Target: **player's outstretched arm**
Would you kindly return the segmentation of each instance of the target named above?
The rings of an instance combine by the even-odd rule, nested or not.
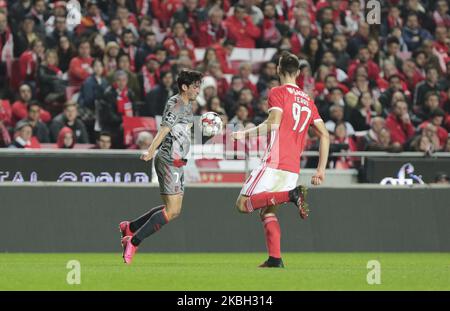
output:
[[[325,170],[327,165],[328,159],[330,140],[328,131],[325,126],[324,122],[320,120],[320,121],[315,122],[313,128],[315,129],[316,133],[320,139],[319,154],[319,161],[316,173],[312,176],[311,183],[314,185],[320,185],[324,181],[325,177]]]
[[[157,149],[170,131],[170,128],[166,126],[161,126],[161,127],[151,144],[147,151],[142,154],[140,158],[141,160],[148,161],[152,159]]]
[[[267,119],[262,123],[256,127],[251,128],[244,131],[233,132],[232,137],[238,140],[247,137],[251,137],[265,135],[271,131],[278,129],[281,122],[282,116],[282,111],[278,110],[279,109],[275,109],[270,111]]]

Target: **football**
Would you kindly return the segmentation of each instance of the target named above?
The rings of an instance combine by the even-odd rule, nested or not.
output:
[[[212,136],[216,135],[220,133],[222,129],[222,120],[218,114],[214,112],[205,112],[201,117],[201,125],[203,136]]]

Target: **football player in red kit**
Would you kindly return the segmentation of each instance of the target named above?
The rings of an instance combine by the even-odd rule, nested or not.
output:
[[[312,99],[295,84],[296,78],[299,74],[299,59],[288,51],[281,55],[277,69],[281,82],[281,86],[272,88],[268,94],[269,115],[266,121],[256,127],[243,131],[233,132],[233,138],[238,139],[267,134],[270,138],[270,143],[259,167],[254,169],[244,185],[236,202],[236,208],[243,213],[250,213],[258,209],[264,226],[269,258],[259,267],[284,267],[281,257],[280,246],[280,229],[275,210],[284,203],[292,202],[298,207],[301,218],[305,219],[308,215],[308,209],[305,201],[306,187],[297,185],[300,168],[300,160],[310,125],[313,127],[320,139],[319,160],[317,170],[310,181],[314,185],[320,185],[324,180],[329,148],[329,136],[324,124]]]

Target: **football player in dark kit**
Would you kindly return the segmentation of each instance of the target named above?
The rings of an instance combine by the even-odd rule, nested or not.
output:
[[[155,233],[163,226],[177,217],[181,212],[184,188],[184,174],[183,167],[187,162],[186,157],[189,151],[192,124],[194,120],[191,101],[194,101],[199,93],[202,76],[200,72],[189,70],[182,70],[177,79],[179,93],[170,98],[165,107],[160,128],[149,149],[141,156],[141,160],[148,161],[154,158],[155,169],[157,173],[163,205],[157,206],[151,209],[147,213],[132,221],[122,221],[119,226],[122,235],[123,257],[125,263],[130,264],[140,243],[146,238]]]

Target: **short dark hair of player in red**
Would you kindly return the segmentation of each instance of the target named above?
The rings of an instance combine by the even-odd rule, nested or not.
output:
[[[182,85],[186,85],[188,87],[193,84],[198,83],[200,84],[202,80],[203,76],[203,74],[202,73],[197,71],[184,69],[180,72],[178,76],[177,81],[178,88],[180,93],[182,92]]]
[[[298,73],[300,69],[300,63],[298,57],[290,52],[284,51],[281,55],[280,59],[279,60],[279,74],[281,75],[285,75],[296,76]]]

